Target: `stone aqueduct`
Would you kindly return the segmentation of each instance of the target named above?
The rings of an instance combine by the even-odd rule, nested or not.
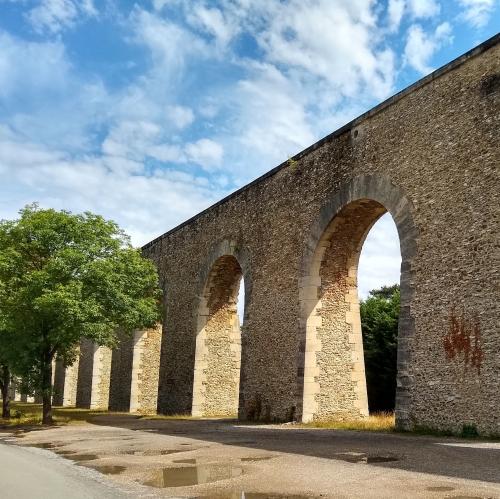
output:
[[[210,208],[146,245],[142,251],[157,263],[164,292],[165,310],[163,326],[124,338],[115,351],[83,342],[78,363],[70,367],[55,366],[56,403],[138,412],[191,413],[196,416],[238,415],[242,418],[279,421],[361,417],[368,413],[359,309],[356,284],[359,253],[368,230],[383,213],[390,212],[398,229],[402,255],[396,415],[399,428],[410,429],[418,425],[458,430],[463,424],[475,424],[481,432],[500,433],[500,340],[499,319],[500,225],[499,214],[500,48],[498,35],[393,97]],[[245,283],[245,322],[241,329],[236,311],[238,287],[242,275]]]

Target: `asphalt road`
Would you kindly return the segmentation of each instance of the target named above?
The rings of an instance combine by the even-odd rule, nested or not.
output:
[[[38,449],[15,446],[2,442],[0,446],[0,498],[5,499],[86,499],[93,498],[112,499],[125,496],[126,494],[113,485],[107,484],[101,481],[102,475],[86,468],[76,466],[50,452]]]

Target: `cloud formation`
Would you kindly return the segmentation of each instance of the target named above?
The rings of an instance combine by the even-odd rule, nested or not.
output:
[[[457,15],[445,18],[447,5],[437,0],[290,0],[286,2],[278,0],[155,0],[135,3],[64,0],[18,1],[0,0],[0,6],[11,14],[0,19],[0,217],[13,217],[23,204],[38,200],[42,205],[79,211],[90,209],[117,220],[130,233],[135,244],[141,245],[275,166],[450,58],[453,53],[446,53],[460,29],[485,30],[497,12],[495,0],[455,0]],[[390,227],[382,223],[382,232],[394,240]],[[383,249],[394,262],[396,253]],[[381,267],[372,260],[369,267]],[[379,247],[383,238],[375,238]]]

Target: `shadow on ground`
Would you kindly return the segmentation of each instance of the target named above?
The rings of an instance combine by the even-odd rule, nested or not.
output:
[[[104,414],[100,415],[89,415],[88,422],[98,425],[110,426],[165,435],[180,436],[205,441],[256,449],[355,462],[366,466],[366,460],[357,460],[356,455],[365,455],[370,465],[426,473],[435,475],[500,483],[500,444],[493,444],[490,448],[482,441],[422,436],[405,434],[296,428],[292,425],[249,425],[230,420],[148,419],[126,414]]]

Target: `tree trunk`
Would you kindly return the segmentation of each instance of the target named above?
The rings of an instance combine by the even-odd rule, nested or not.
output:
[[[42,401],[42,424],[49,425],[53,423],[52,414],[52,371],[51,354],[46,353],[42,356],[41,375]]]
[[[10,372],[8,366],[3,365],[1,374],[2,378],[1,382],[2,400],[2,418],[6,419],[10,419],[10,396],[9,392],[10,384]]]

